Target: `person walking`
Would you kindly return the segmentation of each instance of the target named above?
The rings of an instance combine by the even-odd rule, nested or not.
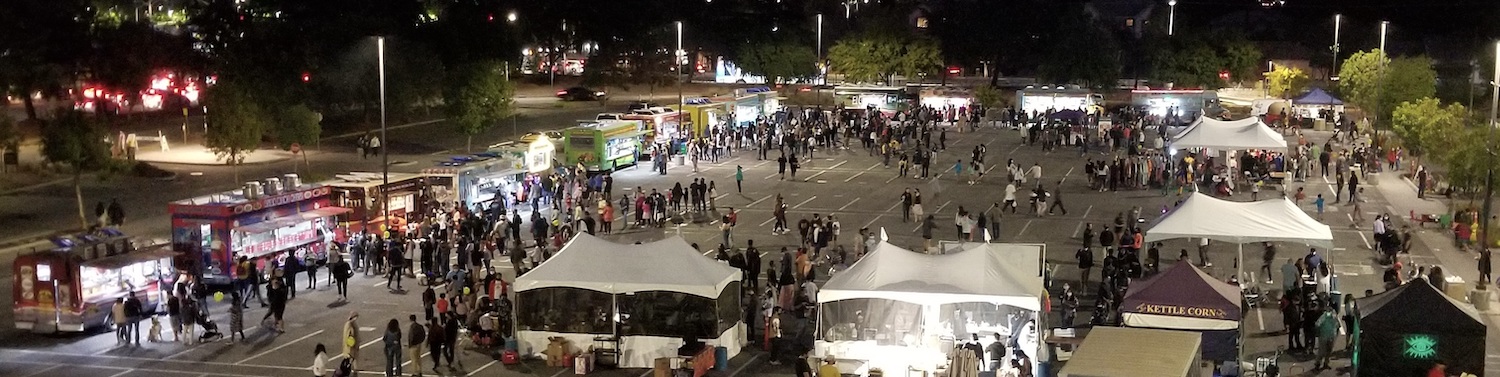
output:
[[[423,344],[427,339],[426,328],[418,320],[416,315],[409,315],[410,322],[407,334],[407,353],[413,365],[413,375],[420,377],[422,374],[422,356]]]
[[[360,345],[362,344],[357,321],[359,314],[356,312],[351,312],[342,329],[343,350],[342,355],[351,362],[351,369],[357,374],[359,370],[359,355]]]
[[[228,310],[230,316],[229,337],[231,343],[237,334],[242,341],[248,340],[243,332],[244,327],[243,322],[243,318],[242,295],[238,292],[232,292],[231,297],[231,304]]]
[[[433,369],[434,373],[441,373],[437,370],[441,364],[441,357],[443,354],[443,346],[446,342],[444,337],[446,333],[440,318],[433,318],[428,321],[426,342],[428,346],[428,352],[433,362]]]
[[[742,187],[742,183],[744,179],[744,172],[742,166],[737,165],[736,167],[735,180],[737,188],[737,192],[742,194],[743,190]]]
[[[1094,265],[1094,256],[1090,248],[1088,246],[1081,248],[1075,253],[1075,257],[1078,262],[1078,266],[1081,273],[1081,287],[1088,287],[1090,279],[1092,268]]]
[[[462,326],[457,316],[453,315],[449,315],[443,327],[445,332],[444,336],[443,357],[447,360],[450,369],[456,369],[454,365],[454,354],[457,342],[459,338],[459,330]]]
[[[1066,216],[1068,212],[1063,203],[1060,194],[1062,182],[1059,183],[1056,188],[1050,192],[1047,198],[1051,201],[1051,203],[1046,211],[1048,215],[1052,215],[1055,210],[1061,210],[1063,215]]]
[[[125,315],[127,319],[127,335],[126,343],[131,344],[140,345],[140,323],[144,318],[144,314],[143,305],[134,291],[128,293],[125,302]]]
[[[110,315],[116,327],[117,345],[124,344],[129,345],[128,335],[129,331],[129,317],[127,314],[127,306],[125,297],[116,298],[116,303],[111,309]]]
[[[1339,334],[1340,321],[1335,315],[1331,306],[1325,307],[1316,323],[1318,332],[1317,339],[1317,351],[1314,370],[1332,369],[1329,363],[1333,345]]]
[[[402,336],[399,321],[393,318],[388,321],[387,326],[382,339],[386,364],[384,370],[385,376],[392,377],[401,375],[402,363],[401,347],[402,343]]]
[[[340,300],[347,300],[348,283],[348,279],[352,277],[353,270],[351,265],[343,259],[342,255],[337,255],[334,264],[330,267],[330,271],[337,290]]]
[[[281,280],[272,280],[267,291],[268,300],[270,303],[268,312],[262,317],[261,322],[269,318],[274,318],[273,328],[276,332],[280,333],[284,332],[283,323],[283,316],[288,298],[288,292],[289,288],[283,284]]]

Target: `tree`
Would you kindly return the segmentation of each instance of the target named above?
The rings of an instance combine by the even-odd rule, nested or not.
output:
[[[887,82],[896,74],[902,74],[909,79],[924,73],[932,73],[942,68],[941,51],[935,40],[929,38],[878,32],[864,32],[843,37],[829,49],[829,59],[833,70],[843,74],[847,81],[862,82]]]
[[[91,117],[79,111],[73,110],[62,110],[56,113],[50,125],[43,126],[42,154],[50,162],[67,166],[73,175],[72,184],[81,228],[88,228],[89,224],[81,192],[81,177],[87,171],[110,168],[112,164],[109,148],[106,143],[107,135]]]
[[[267,132],[276,143],[279,148],[287,149],[294,143],[304,145],[314,144],[318,141],[321,134],[321,125],[322,115],[314,111],[305,105],[299,104],[282,108],[275,115],[275,121]]]
[[[1345,97],[1365,111],[1376,116],[1378,122],[1388,122],[1387,117],[1399,104],[1433,96],[1436,92],[1436,73],[1432,67],[1432,60],[1424,56],[1406,57],[1391,59],[1385,58],[1379,50],[1355,53],[1343,62],[1340,71],[1340,88]]]
[[[89,49],[87,21],[92,19],[86,3],[81,1],[31,0],[10,0],[0,7],[0,89],[18,96],[23,103],[28,120],[38,120],[38,113],[32,95],[38,92],[49,94],[60,92],[64,84],[72,81],[76,72],[74,68],[83,60],[83,54]]]
[[[1169,48],[1160,49],[1151,57],[1155,79],[1165,82],[1169,82],[1181,87],[1201,87],[1207,89],[1213,89],[1223,86],[1224,81],[1217,75],[1224,66],[1224,60],[1212,46],[1200,39],[1191,39],[1182,41],[1173,41]]]
[[[1112,37],[1092,23],[1086,15],[1081,12],[1076,15],[1062,18],[1063,28],[1075,30],[1074,32],[1055,34],[1052,43],[1047,44],[1046,50],[1043,54],[1045,60],[1039,67],[1038,76],[1046,82],[1061,83],[1077,83],[1087,87],[1104,88],[1113,88],[1120,75],[1121,67],[1119,59],[1119,51]]]
[[[751,43],[741,46],[735,61],[740,68],[749,73],[765,77],[768,82],[778,85],[784,81],[805,79],[814,77],[818,74],[816,54],[810,46],[782,41]]]
[[[1310,79],[1308,75],[1299,68],[1280,65],[1274,65],[1274,69],[1270,72],[1264,74],[1269,83],[1271,96],[1282,98],[1289,98],[1294,95],[1300,94],[1306,87]]]
[[[207,93],[207,105],[208,128],[205,145],[228,164],[234,167],[235,182],[239,182],[238,167],[248,154],[255,151],[269,128],[267,116],[251,94],[236,83],[222,81]]]
[[[1261,75],[1259,71],[1262,60],[1262,53],[1258,47],[1242,36],[1236,35],[1222,37],[1222,41],[1218,43],[1220,47],[1220,55],[1225,69],[1230,75],[1232,81],[1243,82]]]
[[[999,108],[1003,107],[1003,97],[1000,90],[990,85],[980,85],[974,89],[974,93],[975,99],[983,106],[989,108]]]
[[[514,91],[510,83],[506,80],[500,65],[492,62],[468,65],[452,71],[444,98],[446,106],[445,111],[448,117],[467,137],[466,150],[472,150],[472,138],[496,125],[500,121],[512,115]]]
[[[1452,150],[1460,141],[1469,111],[1463,106],[1455,103],[1444,106],[1437,98],[1428,97],[1409,102],[1404,102],[1395,109],[1391,118],[1393,130],[1402,141],[1404,147],[1419,156],[1435,153],[1440,160],[1446,160],[1444,151]],[[1474,156],[1454,156],[1466,160]]]

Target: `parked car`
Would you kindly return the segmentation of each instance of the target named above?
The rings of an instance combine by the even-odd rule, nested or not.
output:
[[[607,97],[607,93],[604,91],[581,87],[573,87],[557,91],[556,96],[560,99],[566,101],[584,101],[601,100]]]
[[[595,121],[604,121],[608,120],[613,121],[622,120],[624,114],[620,113],[600,113],[596,115]]]

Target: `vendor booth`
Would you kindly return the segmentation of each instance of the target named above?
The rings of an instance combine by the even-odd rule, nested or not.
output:
[[[177,278],[173,262],[178,253],[171,251],[169,244],[150,245],[126,237],[115,231],[54,239],[55,249],[18,255],[13,262],[14,321],[17,329],[40,333],[79,332],[112,325],[111,312],[118,299],[134,294],[146,308],[154,308],[165,300]]]
[[[905,87],[863,86],[835,86],[834,91],[835,99],[847,109],[865,110],[872,108],[888,116],[900,111],[905,111],[911,96]]]
[[[1486,368],[1486,325],[1473,307],[1444,295],[1424,279],[1418,278],[1385,292],[1356,300],[1358,318],[1354,329],[1349,330],[1350,336],[1356,337],[1353,361],[1356,376],[1422,376],[1438,362],[1446,365],[1447,376],[1462,373],[1483,376]]]
[[[1189,263],[1175,263],[1159,274],[1143,281],[1132,283],[1120,306],[1123,313],[1123,324],[1129,327],[1193,331],[1201,334],[1202,357],[1209,360],[1235,360],[1240,321],[1243,317],[1241,293],[1239,287],[1216,279]],[[1096,336],[1097,330],[1089,335]]]
[[[621,117],[621,119],[638,121],[642,122],[642,130],[646,132],[643,142],[647,144],[654,143],[669,143],[672,139],[682,137],[690,131],[682,121],[685,113],[669,107],[641,109]]]
[[[1227,151],[1257,149],[1284,151],[1288,148],[1285,137],[1256,118],[1252,117],[1231,121],[1224,121],[1203,117],[1193,122],[1182,131],[1172,136],[1169,142],[1170,147],[1176,149],[1207,148]]]
[[[422,174],[429,177],[429,181],[434,189],[442,187],[452,191],[452,199],[448,200],[437,199],[442,204],[458,201],[471,208],[477,205],[487,209],[498,200],[502,208],[515,201],[515,194],[520,191],[526,172],[520,158],[508,159],[501,156],[502,152],[486,152],[469,156],[461,161],[456,158],[452,161],[443,163],[441,167],[423,169]]]
[[[1045,85],[1040,87],[1030,87],[1017,91],[1017,109],[1026,114],[1040,114],[1058,110],[1074,110],[1087,111],[1097,105],[1102,105],[1104,101],[1102,95],[1095,93],[1091,90],[1083,88],[1062,86],[1050,87]]]
[[[1205,375],[1199,367],[1201,340],[1198,335],[1190,332],[1100,326],[1093,329],[1061,370],[1058,377],[1201,377]]]
[[[622,167],[634,165],[639,159],[644,139],[648,132],[644,129],[640,121],[629,120],[625,121],[602,121],[563,130],[564,161],[567,166],[583,166],[590,171],[612,171]]]
[[[211,284],[227,284],[234,277],[231,262],[241,256],[275,261],[288,253],[320,259],[325,256],[328,243],[336,240],[342,231],[339,218],[352,211],[351,207],[333,204],[333,188],[322,184],[302,184],[296,175],[288,174],[281,177],[247,182],[241,190],[218,193],[172,202],[168,207],[172,220],[172,238],[173,250],[183,253],[179,268],[192,273],[200,273],[205,282]]]
[[[401,173],[390,172],[388,181],[385,174],[378,172],[352,172],[337,175],[332,180],[319,182],[330,190],[333,206],[351,209],[350,215],[341,219],[340,227],[356,231],[362,229],[369,233],[382,234],[388,229],[405,232],[408,223],[419,223],[431,197],[428,188],[428,176],[423,174]],[[387,196],[390,202],[384,208],[381,203]],[[383,215],[382,208],[387,212]]]
[[[975,334],[987,345],[998,335],[1034,361],[1039,364],[1039,315],[1044,297],[1043,274],[1044,245],[965,243],[955,252],[939,255],[919,254],[882,241],[868,254],[846,270],[835,274],[817,294],[819,339],[815,343],[814,356],[838,358],[840,368],[878,368],[889,374],[903,374],[909,371],[935,372],[946,367],[948,353]],[[844,370],[845,373],[862,374],[868,370]]]
[[[1201,118],[1206,114],[1211,117],[1224,111],[1220,103],[1217,91],[1192,89],[1188,90],[1158,89],[1139,89],[1131,91],[1131,105],[1139,107],[1144,107],[1150,115],[1161,117],[1174,116],[1185,121]]]
[[[704,256],[679,237],[642,244],[618,244],[580,233],[554,256],[516,280],[518,338],[519,348],[537,355],[556,340],[567,340],[566,352],[574,354],[593,348],[597,350],[617,350],[618,366],[626,368],[651,368],[659,358],[675,358],[687,348],[691,355],[716,346],[727,348],[729,358],[737,355],[744,341],[741,306],[740,271]],[[686,343],[684,338],[705,343],[699,347]]]

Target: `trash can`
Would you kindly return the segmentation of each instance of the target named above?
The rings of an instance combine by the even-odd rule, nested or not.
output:
[[[679,166],[681,166],[685,164],[685,156],[681,154],[679,154],[674,156],[674,162]]]
[[[1468,299],[1469,303],[1474,306],[1476,310],[1483,312],[1488,311],[1490,307],[1490,291],[1487,289],[1474,289],[1469,292]]]
[[[729,367],[729,356],[727,347],[719,346],[715,348],[715,355],[714,353],[715,360],[714,369],[718,371],[728,371]]]

